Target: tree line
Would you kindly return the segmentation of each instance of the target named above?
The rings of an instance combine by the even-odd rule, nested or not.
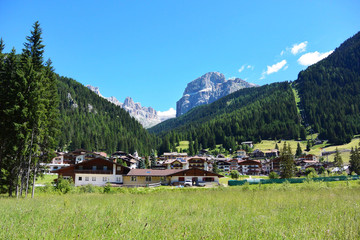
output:
[[[259,142],[263,139],[306,139],[306,132],[305,127],[301,125],[292,88],[288,82],[276,83],[255,88],[242,89],[234,93],[222,98],[211,104],[197,107],[191,110],[187,113],[175,119],[171,119],[153,127],[150,131],[163,137],[163,142],[160,148],[160,152],[174,148],[179,140],[188,140],[193,147],[214,149],[217,144],[222,144],[225,149],[230,149],[235,150],[238,145],[244,141],[251,140],[255,142]]]
[[[328,140],[336,145],[350,142],[354,135],[359,133],[360,129],[360,59],[360,33],[358,33],[351,38],[347,40],[327,58],[311,66],[304,71],[300,72],[294,85],[298,90],[301,101],[300,104],[304,112],[305,123],[310,125],[316,132],[320,133],[319,138]]]
[[[8,55],[3,52],[5,45],[2,39],[0,43],[0,77],[1,81],[0,92],[1,103],[0,108],[0,167],[1,171],[0,182],[0,187],[2,192],[7,191],[11,197],[14,193],[18,196],[27,196],[32,183],[32,198],[34,195],[34,185],[36,176],[39,174],[40,162],[46,162],[53,157],[53,151],[56,145],[56,136],[58,133],[58,101],[56,77],[50,59],[44,63],[44,46],[42,43],[42,30],[38,22],[35,22],[31,34],[27,37],[21,54],[17,55],[14,47]]]

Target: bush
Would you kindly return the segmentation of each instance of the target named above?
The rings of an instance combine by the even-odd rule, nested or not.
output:
[[[275,172],[270,172],[269,177],[269,179],[278,179],[279,177],[279,175]]]
[[[109,182],[107,183],[106,184],[103,188],[103,193],[110,193],[111,189],[111,185]]]
[[[79,190],[81,191],[79,192],[86,193],[94,193],[96,190],[95,186],[91,185],[92,184],[89,184],[81,186]]]
[[[55,187],[56,190],[63,194],[65,194],[71,191],[74,187],[74,185],[71,179],[65,179],[60,177],[57,181]]]
[[[311,178],[318,177],[316,170],[314,168],[310,167],[311,168],[307,168],[305,171],[305,175],[306,175]]]
[[[230,173],[231,178],[234,179],[238,179],[240,175],[238,171],[236,170],[232,170]]]

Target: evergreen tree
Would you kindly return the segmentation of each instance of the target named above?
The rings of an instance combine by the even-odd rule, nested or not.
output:
[[[140,159],[138,165],[138,169],[145,169],[145,164],[143,159]]]
[[[339,172],[341,172],[343,164],[343,161],[339,151],[337,147],[336,150],[334,158],[334,166],[338,168],[339,168]]]
[[[220,171],[216,163],[214,163],[213,166],[213,173],[219,174]]]
[[[284,144],[283,148],[281,152],[280,159],[280,167],[281,175],[280,173],[281,178],[291,178],[294,176],[295,170],[294,157],[291,152],[290,143],[288,146],[285,141]]]
[[[311,145],[310,146],[310,142],[311,141],[307,140],[306,150],[307,152],[310,151]]]
[[[299,142],[297,145],[296,153],[295,156],[298,157],[302,155],[302,150]]]
[[[275,147],[275,149],[279,150],[278,144],[276,142]]]
[[[357,147],[355,147],[355,149],[352,148],[350,156],[350,170],[351,172],[355,172],[358,175],[360,175],[360,157],[359,148]]]
[[[151,163],[151,167],[152,167],[156,166],[156,155],[154,150],[151,151],[150,159]]]

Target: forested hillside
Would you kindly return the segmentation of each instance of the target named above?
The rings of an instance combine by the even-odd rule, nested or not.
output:
[[[327,58],[311,66],[304,71],[300,72],[297,81],[295,81],[295,86],[298,90],[301,100],[301,107],[304,111],[305,122],[313,127],[314,131],[320,133],[319,137],[323,139],[328,139],[331,143],[339,144],[350,141],[354,134],[360,133],[360,37],[360,32],[347,40]]]
[[[150,154],[151,149],[156,146],[155,137],[151,135],[142,127],[140,123],[133,118],[123,109],[98,96],[93,92],[73,79],[58,76],[58,93],[60,97],[60,121],[59,148],[63,149],[72,150],[79,148],[83,148],[92,151],[104,151],[110,153],[119,150],[132,153],[136,150],[141,154]]]
[[[204,148],[215,147],[215,144],[224,144],[225,148],[230,148],[235,145],[235,141],[240,142],[248,140],[258,141],[261,139],[290,139],[305,138],[306,134],[305,128],[301,126],[292,90],[288,82],[276,83],[255,88],[242,89],[225,97],[218,100],[212,104],[200,106],[177,118],[168,120],[150,129],[151,132],[161,135],[167,135],[164,139],[172,143],[178,139],[186,140],[193,140]],[[162,147],[166,150],[166,145]]]

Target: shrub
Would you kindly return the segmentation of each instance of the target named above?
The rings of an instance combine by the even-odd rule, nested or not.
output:
[[[96,190],[95,186],[91,185],[92,184],[89,184],[81,186],[79,190],[81,191],[79,192],[86,193],[94,193]]]
[[[314,168],[310,167],[311,168],[307,168],[305,171],[305,173],[309,179],[310,178],[318,177],[316,170]]]
[[[279,177],[279,175],[275,172],[270,172],[269,177],[269,179],[278,179]]]
[[[110,193],[111,189],[111,185],[109,182],[107,183],[106,184],[103,188],[103,193]]]
[[[63,194],[65,194],[69,192],[74,189],[74,185],[72,181],[72,180],[65,179],[60,177],[57,181],[55,187],[56,190]]]
[[[234,179],[238,179],[240,175],[238,171],[236,170],[232,170],[230,173],[231,178]]]

